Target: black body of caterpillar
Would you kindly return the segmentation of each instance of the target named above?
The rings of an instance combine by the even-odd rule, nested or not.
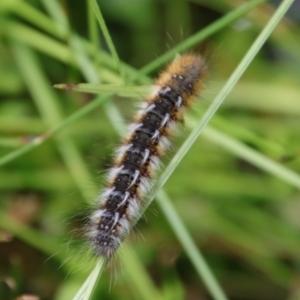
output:
[[[142,107],[135,117],[134,122],[128,128],[128,132],[121,147],[117,149],[114,161],[114,167],[108,172],[107,187],[98,198],[97,208],[90,217],[88,237],[95,254],[110,258],[115,252],[129,232],[135,220],[140,216],[140,212],[143,205],[143,201],[152,187],[152,179],[155,172],[160,166],[160,157],[170,146],[169,137],[177,123],[182,120],[184,110],[191,105],[202,89],[206,73],[205,61],[200,56],[192,55],[184,55],[172,62],[160,76],[156,82],[157,91],[142,103]]]

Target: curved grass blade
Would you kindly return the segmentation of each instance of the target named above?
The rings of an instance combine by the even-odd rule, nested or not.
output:
[[[168,221],[181,244],[191,261],[199,276],[204,282],[214,299],[221,300],[226,300],[227,298],[217,282],[209,267],[201,253],[202,252],[198,249],[189,233],[175,209],[166,193],[162,189],[157,193],[156,200],[159,206],[168,220]]]
[[[119,72],[120,75],[123,79],[125,83],[125,78],[123,70],[121,66],[120,60],[109,33],[99,7],[96,1],[97,0],[89,0],[94,11],[96,17],[99,23],[99,24],[104,36],[109,49],[115,61],[115,64]]]
[[[248,147],[242,143],[221,132],[220,131],[210,127],[206,127],[205,131],[203,133],[205,137],[217,144],[218,144],[229,150],[229,151],[237,156],[242,158],[261,169],[279,178],[289,184],[299,189],[300,189],[300,175],[295,172],[272,160],[263,155],[257,151]]]
[[[91,298],[93,291],[106,264],[104,259],[100,258],[97,262],[95,267],[80,289],[73,298],[73,300],[88,300]]]

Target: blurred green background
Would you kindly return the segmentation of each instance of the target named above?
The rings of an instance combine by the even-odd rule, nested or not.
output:
[[[136,76],[138,70],[158,60],[165,52],[185,46],[189,37],[202,31],[242,5],[243,1],[221,0],[143,0],[102,0],[98,3],[121,62],[121,75],[114,59],[109,53],[102,33],[96,30],[97,25],[87,1],[19,0],[1,0],[0,7],[0,281],[0,299],[15,299],[24,294],[36,295],[40,299],[72,299],[89,273],[93,264],[82,252],[83,244],[77,229],[83,227],[88,203],[93,200],[104,181],[105,171],[110,165],[112,154],[120,139],[115,127],[125,128],[114,109],[118,108],[126,121],[130,121],[138,99],[142,100],[143,94],[133,98],[113,96],[68,124],[63,124],[59,131],[51,132],[49,138],[44,134],[91,103],[97,95],[53,89],[53,84],[90,82],[97,77],[103,84],[118,83]],[[296,1],[286,17],[277,28],[211,122],[211,127],[196,142],[167,182],[165,189],[180,217],[215,275],[229,300],[300,300],[300,195],[299,191],[300,153],[300,31],[299,26],[300,2]],[[159,206],[154,201],[132,235],[127,239],[126,246],[140,263],[141,271],[162,299],[212,299],[180,244]],[[254,9],[191,46],[188,51],[202,54],[208,59],[209,71],[206,89],[201,98],[189,113],[188,121],[174,138],[174,151],[164,158],[165,166],[189,133],[192,122],[200,118],[203,113],[245,54],[274,11],[276,2],[260,4]],[[93,299],[143,299],[143,283],[135,282],[139,270],[125,264],[116,258],[113,264],[108,266],[98,282]],[[235,142],[240,143],[282,166],[288,172],[293,171],[294,177],[285,181],[233,152]],[[139,75],[136,84],[152,84],[146,73]],[[162,67],[158,64],[148,75],[154,79]],[[217,140],[216,132],[227,138],[227,143]],[[40,144],[38,138],[48,140]]]

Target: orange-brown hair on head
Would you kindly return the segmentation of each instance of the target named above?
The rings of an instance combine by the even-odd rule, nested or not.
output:
[[[204,85],[207,74],[207,66],[205,60],[201,56],[192,54],[187,54],[180,56],[176,57],[169,65],[166,70],[162,72],[156,83],[157,85],[162,86],[168,86],[176,91],[181,94],[185,106],[190,106],[193,102],[195,98],[200,92]]]

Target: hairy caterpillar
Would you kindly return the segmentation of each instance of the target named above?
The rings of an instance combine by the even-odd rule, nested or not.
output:
[[[182,121],[184,110],[191,105],[203,87],[206,74],[206,65],[204,59],[199,56],[188,54],[175,59],[158,78],[156,82],[157,90],[142,103],[141,109],[136,115],[133,123],[129,126],[123,145],[116,150],[114,165],[109,171],[107,177],[107,187],[97,199],[97,209],[91,214],[89,223],[88,238],[95,254],[111,258],[129,232],[135,221],[140,215],[144,200],[151,188],[153,175],[160,165],[160,158],[170,146],[170,142],[168,138],[174,129],[177,122]]]

